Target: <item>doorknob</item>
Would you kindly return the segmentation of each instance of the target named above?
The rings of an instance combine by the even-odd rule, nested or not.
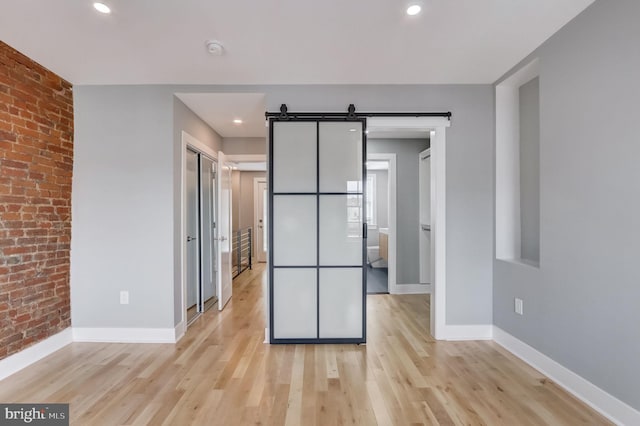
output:
[[[194,240],[197,240],[197,237],[195,237],[187,236],[187,242],[190,242]]]

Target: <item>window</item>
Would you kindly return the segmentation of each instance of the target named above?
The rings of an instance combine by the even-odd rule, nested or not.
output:
[[[369,227],[373,227],[377,226],[377,215],[376,192],[376,174],[367,174],[366,199],[366,222]]]

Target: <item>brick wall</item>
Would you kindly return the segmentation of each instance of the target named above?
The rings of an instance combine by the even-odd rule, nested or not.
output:
[[[71,227],[71,191],[73,156],[73,110],[72,85],[0,41],[0,359],[19,351],[70,326],[69,256]]]

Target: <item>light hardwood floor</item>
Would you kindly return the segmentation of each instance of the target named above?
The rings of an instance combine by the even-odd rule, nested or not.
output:
[[[264,302],[262,296],[263,264],[246,271],[234,282],[234,295],[224,312],[210,311],[197,320],[178,344],[109,344],[73,343],[30,367],[0,382],[0,402],[69,402],[71,406],[71,423],[75,425],[235,425],[244,424],[293,425],[544,425],[609,424],[606,420],[493,342],[434,342],[428,334],[429,298],[421,295],[368,295],[368,345],[264,345]]]

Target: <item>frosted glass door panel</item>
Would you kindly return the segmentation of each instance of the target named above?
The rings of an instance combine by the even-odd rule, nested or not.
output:
[[[315,122],[281,123],[275,122],[273,130],[273,192],[315,192],[317,188],[317,126]]]
[[[341,268],[339,269],[320,269],[319,293],[320,297],[320,323],[319,328],[320,338],[361,338],[363,330],[363,292],[363,268]]]
[[[320,214],[319,218],[320,236],[320,265],[328,266],[339,265],[349,265],[354,266],[363,264],[362,205],[362,195],[320,195]]]
[[[316,207],[317,203],[315,195],[275,195],[273,199],[273,256],[274,266],[315,266],[317,261],[317,221]]]
[[[274,269],[274,298],[273,302],[274,322],[274,337],[282,339],[293,338],[317,338],[317,295],[316,288],[317,282],[316,269]]]
[[[362,138],[362,123],[358,122],[319,123],[319,132],[320,180],[319,184],[320,192],[362,192],[362,160],[362,151],[363,147]]]

